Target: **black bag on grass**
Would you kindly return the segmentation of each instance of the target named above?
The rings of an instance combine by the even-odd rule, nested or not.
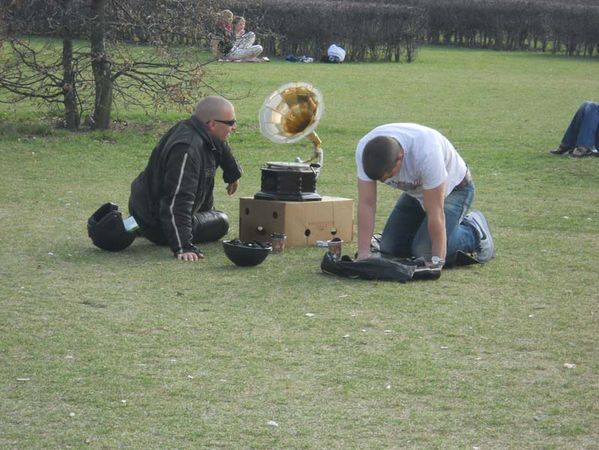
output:
[[[349,278],[357,278],[369,280],[384,280],[404,282],[417,278],[417,271],[420,271],[420,277],[424,278],[423,268],[427,271],[429,276],[434,275],[431,271],[435,270],[424,267],[419,267],[416,263],[412,264],[406,264],[392,259],[376,256],[360,260],[352,260],[349,256],[345,255],[337,260],[331,252],[326,252],[321,262],[321,270],[325,273],[336,275]],[[436,278],[440,277],[440,269],[436,269],[437,274]]]
[[[433,280],[440,278],[442,272],[441,268],[427,268],[424,259],[420,258],[414,258],[402,259],[385,257],[381,254],[361,260],[352,260],[349,256],[345,255],[338,259],[328,251],[323,257],[321,264],[321,270],[325,273],[350,278],[357,278],[369,280],[386,280],[404,282],[412,280],[424,280],[428,279]],[[453,266],[459,266],[475,264],[479,263],[477,259],[472,256],[458,250]]]

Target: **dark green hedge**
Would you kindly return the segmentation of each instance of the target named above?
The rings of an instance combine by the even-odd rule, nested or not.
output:
[[[548,51],[570,55],[596,56],[599,52],[599,0],[355,0],[351,1],[333,0],[113,0],[110,11],[111,37],[139,42],[165,41],[198,45],[207,45],[215,10],[226,8],[246,17],[248,29],[255,31],[268,56],[284,56],[288,54],[321,57],[330,43],[336,43],[348,50],[347,59],[351,61],[381,60],[390,61],[413,61],[419,43],[513,50]],[[57,0],[22,0],[15,2],[3,2],[14,6],[8,11],[0,6],[0,18],[4,17],[3,29],[9,32],[62,35],[67,21],[69,31],[76,37],[84,37],[89,29],[87,22],[89,1],[75,0],[68,2]],[[71,11],[61,12],[59,5],[70,4]]]
[[[589,0],[587,5],[570,3],[533,0],[527,1],[505,0],[477,1],[467,0],[428,0],[428,29],[426,40],[434,44],[446,44],[470,47],[492,48],[506,50],[532,50],[549,51],[574,55],[594,55],[599,49],[599,5],[593,0]]]
[[[425,25],[425,12],[424,8],[402,5],[378,4],[362,2],[306,1],[300,2],[288,0],[266,0],[258,2],[232,1],[226,3],[233,11],[246,17],[248,28],[257,32],[268,54],[281,55],[309,55],[317,58],[325,54],[329,45],[336,43],[347,51],[347,60],[352,61],[378,60],[397,61],[404,59],[409,62],[414,58],[418,43]]]
[[[308,0],[283,1],[267,0],[239,1],[218,2],[239,14],[244,12],[252,18],[256,29],[273,32],[282,42],[268,48],[275,55],[280,51],[316,53],[325,42],[334,41],[346,46],[350,52],[350,59],[394,59],[393,55],[404,52],[410,58],[418,42],[437,44],[510,50],[533,50],[592,56],[599,54],[599,0],[369,0],[346,2],[342,0],[319,2]]]

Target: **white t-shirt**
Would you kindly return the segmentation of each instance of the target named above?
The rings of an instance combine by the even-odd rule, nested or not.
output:
[[[449,195],[456,185],[460,183],[466,175],[467,167],[464,161],[449,140],[436,130],[421,125],[410,123],[393,123],[377,127],[364,136],[358,143],[356,150],[357,175],[360,180],[373,181],[365,174],[362,162],[362,156],[365,145],[375,137],[384,136],[395,138],[404,150],[404,156],[400,170],[396,175],[386,180],[385,184],[403,191],[419,200],[423,204],[423,189],[433,189],[446,182],[445,196]]]

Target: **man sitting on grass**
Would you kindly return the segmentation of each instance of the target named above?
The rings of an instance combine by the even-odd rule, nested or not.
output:
[[[208,96],[200,101],[192,117],[176,124],[162,137],[150,156],[147,166],[132,183],[129,204],[129,211],[139,225],[141,234],[152,242],[161,245],[168,245],[179,260],[196,261],[205,257],[195,243],[218,240],[228,232],[228,219],[225,214],[213,209],[213,193],[216,169],[221,166],[227,193],[231,196],[237,189],[242,172],[227,142],[228,137],[236,128],[235,109],[229,101],[220,96]]]
[[[458,251],[474,255],[479,262],[486,262],[495,256],[494,244],[486,218],[479,210],[466,215],[474,196],[475,189],[468,167],[449,140],[436,130],[420,125],[408,123],[394,123],[377,127],[364,136],[357,145],[356,156],[358,183],[358,259],[364,259],[370,255],[371,239],[374,229],[377,200],[377,181],[403,191],[385,225],[380,243],[380,251],[384,254],[399,258],[424,257],[429,267],[442,267],[455,262]]]

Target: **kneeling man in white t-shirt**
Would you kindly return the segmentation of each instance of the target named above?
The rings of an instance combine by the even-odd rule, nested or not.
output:
[[[389,217],[383,230],[379,250],[384,254],[400,258],[423,257],[429,266],[440,267],[453,264],[459,251],[472,255],[480,262],[486,262],[495,256],[494,244],[486,218],[479,210],[467,214],[473,200],[475,189],[468,167],[449,140],[436,130],[421,125],[409,123],[393,123],[377,127],[364,136],[357,145],[356,156],[358,183],[358,258],[363,259],[370,255],[377,203],[377,181],[403,191]]]

